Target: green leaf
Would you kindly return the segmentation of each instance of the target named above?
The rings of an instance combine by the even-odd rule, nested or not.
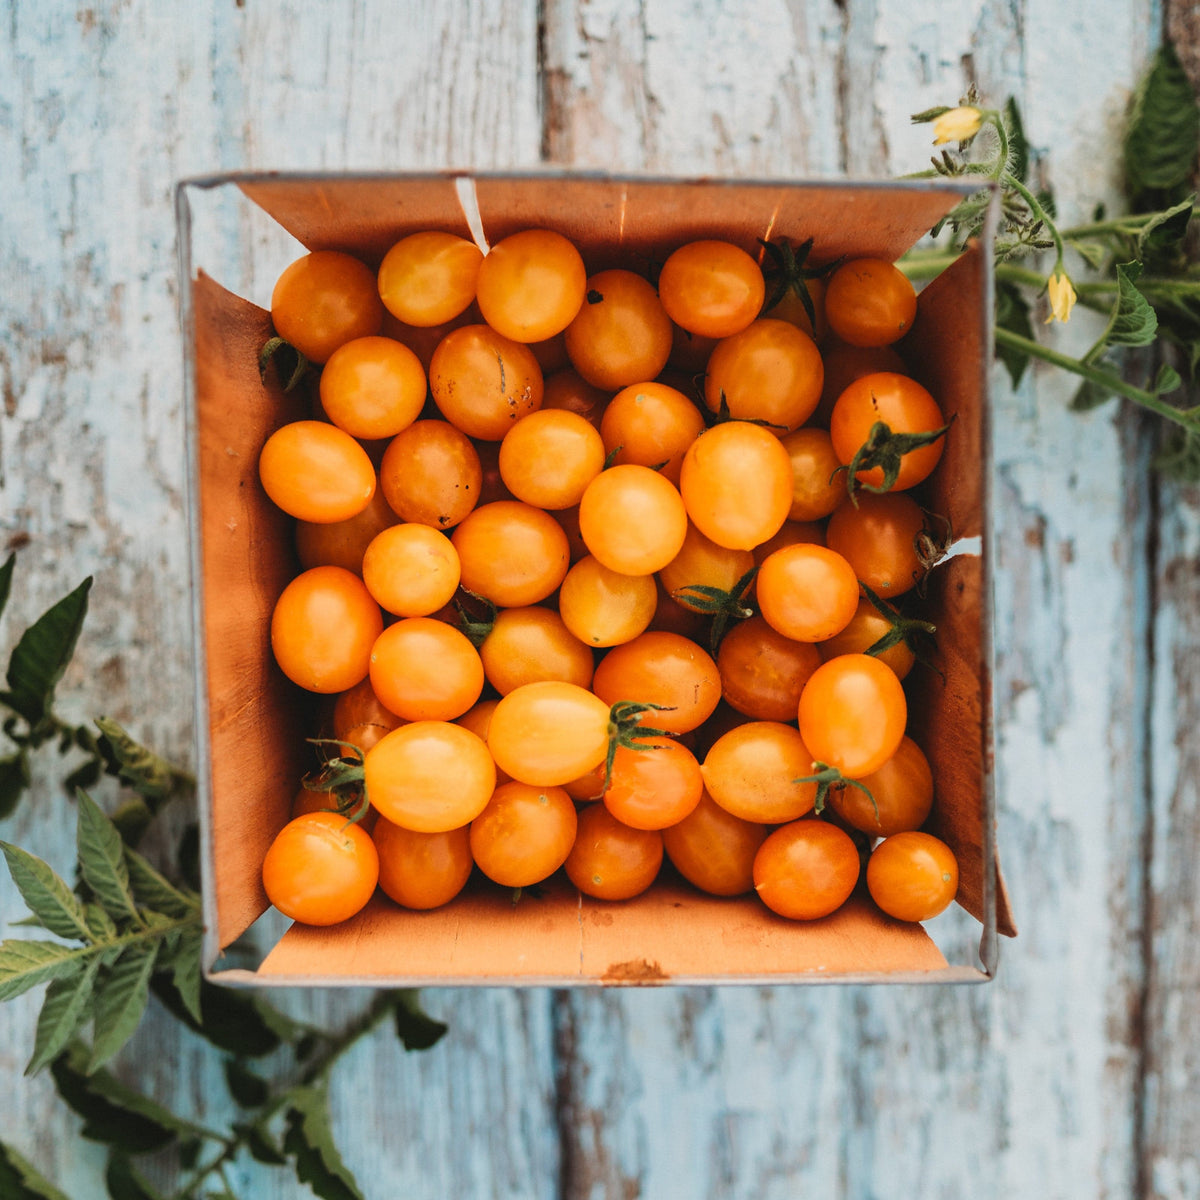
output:
[[[201,1036],[220,1049],[244,1057],[261,1057],[276,1049],[282,1040],[278,1033],[264,1019],[253,997],[249,994],[213,984],[201,978],[199,985],[199,1004],[202,1020],[198,1021],[171,978],[157,972],[151,980],[151,990],[169,1012]]]
[[[186,918],[200,912],[200,898],[185,894],[167,881],[145,858],[126,845],[124,851],[130,888],[136,901],[141,907],[175,918]]]
[[[171,953],[167,963],[170,969],[172,984],[181,1001],[194,1021],[202,1023],[203,1013],[201,1002],[201,960],[203,936],[203,928],[197,925],[187,927],[182,930],[177,944]],[[160,953],[159,968],[165,964]]]
[[[418,990],[406,989],[399,993],[394,1012],[396,1031],[406,1050],[425,1050],[436,1044],[447,1031],[448,1026],[425,1013],[420,1004]]]
[[[85,920],[91,937],[94,942],[105,942],[116,938],[118,931],[116,925],[102,907],[97,904],[85,904],[84,909]]]
[[[85,790],[95,785],[100,779],[103,773],[102,763],[96,759],[88,759],[68,775],[64,781],[64,786],[71,795],[81,789]]]
[[[1167,395],[1182,387],[1183,381],[1178,372],[1168,364],[1162,363],[1156,375],[1150,390],[1156,395]]]
[[[148,1001],[149,980],[154,967],[158,946],[153,940],[129,946],[101,980],[96,990],[94,1038],[89,1066],[90,1074],[105,1063],[124,1045],[137,1029]]]
[[[1168,42],[1161,47],[1153,65],[1135,94],[1124,145],[1126,173],[1130,192],[1135,195],[1147,191],[1172,189],[1188,179],[1200,139],[1200,110],[1186,74],[1173,47]]]
[[[1140,260],[1157,265],[1171,264],[1178,258],[1194,211],[1195,195],[1193,194],[1174,206],[1155,214],[1141,229],[1137,243],[1137,255]]]
[[[23,792],[29,785],[31,777],[27,752],[23,748],[14,754],[0,758],[0,820],[9,816],[14,810]]]
[[[1003,119],[1008,138],[1009,148],[1009,172],[1022,182],[1027,182],[1029,156],[1028,145],[1018,105],[1014,97],[1010,96],[1006,101],[1003,110]]]
[[[291,1106],[287,1114],[284,1149],[295,1161],[296,1174],[300,1181],[309,1184],[316,1195],[325,1200],[364,1200],[353,1177],[345,1166],[334,1142],[329,1118],[327,1093],[323,1087],[298,1087],[288,1093]]]
[[[265,1104],[270,1094],[269,1084],[238,1059],[228,1059],[225,1063],[225,1075],[230,1094],[238,1105],[244,1108],[256,1108]]]
[[[128,846],[136,847],[154,819],[154,815],[144,799],[136,795],[122,801],[112,814],[111,819],[123,843]]]
[[[948,106],[937,106],[912,115],[910,119],[913,124],[932,122],[951,110]]]
[[[87,948],[71,947],[52,942],[21,939],[8,939],[0,943],[0,1001],[8,1000],[40,984],[66,977],[80,970],[91,951]]]
[[[1107,249],[1101,242],[1078,239],[1067,239],[1066,244],[1083,258],[1093,270],[1099,270],[1103,265],[1108,253]]]
[[[116,921],[140,921],[130,888],[122,838],[114,825],[85,792],[78,792],[77,854],[83,879],[109,914]]]
[[[270,1165],[284,1165],[287,1161],[286,1156],[268,1131],[260,1123],[252,1124],[234,1123],[233,1131],[241,1138],[251,1154],[257,1161]]]
[[[9,843],[0,841],[0,848],[5,856],[10,874],[28,908],[46,930],[60,937],[73,940],[91,941],[91,932],[86,922],[83,907],[68,885],[44,861]]]
[[[1153,461],[1153,466],[1165,477],[1184,484],[1193,484],[1200,483],[1200,435],[1190,430],[1176,429],[1169,435],[1163,448]]]
[[[44,613],[20,638],[10,657],[6,676],[10,691],[9,705],[33,726],[41,722],[49,710],[55,689],[70,661],[86,615],[92,578],[88,576],[79,587]]]
[[[1076,391],[1069,404],[1071,410],[1081,413],[1091,411],[1111,399],[1114,393],[1090,380],[1084,380]]]
[[[15,552],[11,552],[0,569],[0,615],[2,615],[6,606],[10,594],[16,556]]]
[[[1004,282],[996,282],[996,325],[1029,340],[1034,340],[1034,333],[1030,319],[1030,307],[1015,284]],[[996,347],[996,353],[1008,371],[1014,388],[1019,386],[1029,362],[1029,355],[1003,344]]]
[[[112,1200],[166,1200],[165,1194],[154,1188],[135,1168],[127,1153],[116,1151],[109,1158],[105,1176],[106,1187]]]
[[[99,717],[95,722],[118,765],[119,778],[148,800],[161,800],[170,795],[175,785],[176,773],[170,763],[134,739],[116,722],[106,717]]]
[[[0,1142],[0,1195],[6,1200],[68,1200],[67,1196],[41,1175],[34,1166],[12,1147]]]
[[[1094,364],[1109,345],[1136,346],[1147,345],[1154,341],[1158,326],[1157,316],[1147,300],[1137,288],[1136,283],[1142,272],[1142,264],[1134,261],[1116,265],[1117,295],[1104,331],[1082,360],[1085,364]]]
[[[95,954],[83,972],[65,978],[52,981],[47,990],[38,1020],[33,1055],[25,1070],[25,1075],[34,1075],[57,1057],[91,1015],[89,1004],[101,962],[100,956]]]

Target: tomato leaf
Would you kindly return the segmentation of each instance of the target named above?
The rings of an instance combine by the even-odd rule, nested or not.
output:
[[[0,1001],[8,1000],[40,984],[63,978],[78,972],[91,952],[90,948],[72,947],[53,942],[24,939],[8,939],[0,943]]]
[[[37,1171],[35,1167],[12,1147],[0,1141],[0,1195],[7,1200],[69,1200],[66,1196]]]
[[[1003,120],[1008,139],[1009,151],[1008,169],[1013,176],[1023,182],[1027,181],[1029,157],[1028,145],[1019,108],[1014,97],[1010,96],[1006,101],[1003,110]]]
[[[165,1194],[154,1188],[135,1168],[127,1153],[116,1151],[110,1156],[106,1169],[105,1180],[107,1189],[112,1200],[166,1200]]]
[[[1034,333],[1030,319],[1030,308],[1017,287],[1007,282],[996,282],[996,309],[995,318],[997,326],[1008,330],[1028,340],[1034,340]],[[1029,364],[1029,355],[1006,345],[997,345],[996,353],[1009,373],[1014,389],[1018,387]]]
[[[176,979],[157,972],[151,979],[151,990],[168,1011],[195,1032],[220,1049],[244,1057],[261,1057],[275,1050],[283,1039],[264,1017],[254,998],[247,994],[213,984],[201,978],[198,987],[199,1009],[203,1020],[198,1020],[180,991]]]
[[[1077,389],[1069,403],[1069,407],[1073,411],[1081,413],[1090,411],[1102,405],[1112,398],[1114,393],[1101,385],[1090,380],[1084,380]]]
[[[117,765],[119,778],[141,796],[150,801],[166,799],[174,789],[177,773],[170,763],[132,738],[117,722],[101,716],[95,722]]]
[[[83,791],[78,794],[77,854],[82,877],[97,899],[115,921],[140,921],[130,887],[122,839],[114,824]]]
[[[201,962],[203,931],[200,925],[186,927],[182,930],[177,944],[165,960],[161,951],[156,969],[169,966],[172,985],[185,1009],[196,1023],[202,1023],[204,1015],[201,998],[201,987],[202,979]]]
[[[86,615],[92,578],[90,576],[72,592],[49,609],[23,633],[10,657],[6,676],[10,691],[6,702],[33,726],[38,725],[48,713],[55,689],[72,657]]]
[[[69,886],[44,861],[9,843],[0,841],[10,874],[27,906],[45,929],[59,937],[87,942],[91,940],[91,932],[87,924],[82,905]]]
[[[27,751],[23,748],[14,754],[0,758],[0,821],[13,812],[24,790],[30,785],[31,777]]]
[[[1177,204],[1156,214],[1142,227],[1137,240],[1137,257],[1153,269],[1157,267],[1169,266],[1178,258],[1193,214],[1196,197],[1193,193]]]
[[[199,898],[182,892],[170,883],[142,856],[127,845],[123,848],[130,888],[136,901],[140,906],[171,917],[182,919],[198,914],[200,910]]]
[[[300,1181],[309,1184],[316,1195],[325,1200],[364,1200],[354,1178],[344,1164],[334,1142],[329,1117],[327,1092],[322,1086],[297,1087],[287,1093],[291,1106],[286,1116],[287,1127],[284,1139],[284,1150],[295,1159],[296,1174]]]
[[[441,1039],[449,1028],[446,1024],[429,1016],[420,1005],[419,992],[414,989],[404,989],[397,994],[394,1015],[396,1033],[407,1051],[429,1049]]]
[[[1179,429],[1169,436],[1163,448],[1153,461],[1153,466],[1168,478],[1186,484],[1200,483],[1200,435],[1191,430]],[[1200,419],[1200,413],[1191,409],[1194,416]]]
[[[1187,76],[1173,47],[1169,42],[1161,46],[1153,65],[1135,94],[1124,143],[1125,169],[1129,191],[1135,196],[1148,191],[1170,191],[1188,179],[1200,139],[1200,109]]]
[[[89,1005],[93,995],[94,985],[101,963],[100,955],[94,955],[84,971],[76,975],[52,981],[47,990],[38,1020],[33,1054],[25,1070],[25,1075],[33,1075],[55,1059],[64,1049],[79,1029],[91,1016]]]
[[[96,989],[94,1040],[88,1069],[90,1074],[109,1060],[124,1045],[137,1029],[148,1001],[149,980],[157,957],[158,945],[152,941],[130,945],[101,979]]]
[[[270,1093],[269,1086],[265,1080],[250,1069],[238,1059],[227,1059],[224,1065],[226,1081],[231,1095],[237,1104],[244,1108],[257,1108],[266,1103]]]
[[[275,1140],[261,1124],[247,1124],[235,1123],[232,1127],[235,1133],[240,1137],[252,1156],[258,1161],[270,1165],[284,1165],[288,1159]]]
[[[1154,341],[1158,323],[1154,310],[1135,285],[1142,272],[1142,266],[1139,261],[1116,265],[1118,294],[1106,333],[1106,342],[1112,345],[1135,346],[1147,345]]]
[[[11,552],[0,569],[0,616],[4,612],[11,589],[11,583],[14,570],[16,556],[15,552]]]

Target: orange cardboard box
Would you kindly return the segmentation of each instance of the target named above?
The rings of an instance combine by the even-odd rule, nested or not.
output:
[[[718,901],[679,883],[659,883],[637,900],[616,904],[592,901],[557,880],[515,906],[502,888],[472,888],[443,910],[407,912],[379,895],[354,920],[331,928],[290,927],[254,970],[222,970],[221,953],[268,908],[259,873],[267,847],[286,820],[308,757],[305,697],[277,670],[268,641],[274,600],[296,571],[289,519],[271,505],[257,479],[258,450],[275,427],[308,414],[257,373],[258,350],[271,332],[269,313],[217,282],[240,277],[251,254],[229,259],[230,246],[265,212],[310,249],[347,249],[375,266],[398,238],[421,229],[448,230],[489,243],[520,229],[547,226],[574,240],[591,271],[632,260],[662,260],[674,247],[701,237],[723,237],[755,253],[759,238],[815,239],[815,259],[870,255],[895,260],[969,192],[954,181],[867,183],[681,180],[555,175],[230,175],[184,181],[177,191],[188,395],[189,475],[197,678],[197,750],[209,976],[222,982],[257,985],[528,985],[983,981],[995,972],[998,934],[1014,932],[996,862],[991,771],[989,462],[988,397],[992,309],[990,235],[923,291],[904,355],[955,422],[940,468],[924,487],[922,503],[949,518],[961,551],[934,569],[928,581],[927,614],[937,625],[937,671],[917,669],[909,678],[910,730],[932,762],[937,791],[930,828],[954,848],[962,871],[958,904],[982,925],[953,922],[959,951],[979,934],[978,951],[955,965],[924,928],[888,919],[858,895],[831,917],[808,923],[779,919],[753,897]],[[198,219],[220,197],[224,220]],[[269,296],[271,280],[255,282]]]

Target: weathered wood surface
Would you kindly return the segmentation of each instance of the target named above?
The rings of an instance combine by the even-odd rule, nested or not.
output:
[[[358,1048],[336,1075],[335,1115],[344,1152],[370,1197],[668,1197],[1200,1197],[1195,873],[1198,498],[1145,483],[1146,433],[1106,408],[1083,420],[1064,410],[1071,387],[1035,371],[1015,395],[996,376],[997,722],[1001,853],[1022,937],[1003,947],[999,978],[986,988],[427,993],[428,1007],[451,1022],[452,1035],[430,1054],[406,1057],[388,1038]],[[61,692],[81,720],[104,708],[177,758],[189,755],[190,673],[172,185],[182,175],[236,167],[524,166],[538,162],[730,174],[887,175],[919,168],[930,148],[907,114],[954,98],[974,79],[988,98],[1018,97],[1042,175],[1068,219],[1116,189],[1117,152],[1105,147],[1159,33],[1160,7],[1149,0],[1112,0],[1085,10],[1045,0],[914,5],[894,0],[658,0],[481,0],[391,5],[345,0],[318,6],[227,0],[168,7],[141,0],[83,6],[10,0],[0,39],[0,533],[28,537],[5,630],[13,630],[90,571],[98,576],[88,634]],[[0,1093],[6,1097],[4,1137],[49,1171],[72,1200],[101,1196],[100,1152],[84,1143],[45,1078],[22,1080],[38,1002],[32,997],[0,1007]],[[228,1115],[218,1057],[156,1017],[119,1062],[124,1077],[213,1121]],[[0,833],[69,869],[71,806],[47,768],[37,794]],[[233,1182],[263,1200],[296,1194],[290,1180],[247,1166]],[[295,998],[312,1018],[338,1023],[358,999],[342,992]],[[1062,343],[1085,348],[1095,331],[1076,318]],[[274,258],[282,243],[264,228],[252,253]],[[18,916],[14,889],[1,883],[0,915]]]

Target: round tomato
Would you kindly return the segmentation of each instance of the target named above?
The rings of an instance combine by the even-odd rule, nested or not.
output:
[[[470,306],[475,297],[476,283],[483,254],[473,242],[446,232],[426,231],[413,234],[400,240],[385,255],[378,274],[378,290],[384,306],[399,320],[414,327],[432,327],[451,321]]]
[[[685,879],[704,892],[719,896],[735,896],[744,894],[753,888],[753,862],[758,849],[769,833],[768,827],[756,822],[745,821],[727,812],[704,791],[696,808],[680,822],[662,831],[664,848],[673,865]]]
[[[458,588],[460,571],[458,555],[449,537],[428,525],[408,523],[395,525],[381,532],[368,546],[362,562],[362,577],[373,598],[387,611],[400,616],[413,617],[430,615],[450,602]]]
[[[663,858],[663,839],[659,832],[632,828],[620,822],[602,805],[592,805],[579,814],[575,842],[565,862],[566,873],[572,882],[583,894],[604,900],[627,900],[644,892],[656,879]]]
[[[588,486],[580,502],[580,533],[591,554],[611,570],[628,575],[650,575],[667,565],[681,550],[687,530],[687,516],[680,494],[671,483],[649,467],[629,464],[613,467],[598,474]]]
[[[562,582],[569,567],[569,547],[566,534],[553,517],[544,511],[516,501],[499,501],[476,509],[465,518],[454,532],[452,542],[460,557],[462,586],[502,607],[521,607],[535,604],[549,596]]]
[[[793,491],[789,520],[806,522],[817,521],[830,515],[846,497],[846,485],[840,462],[827,431],[819,428],[805,427],[788,434],[780,440],[788,453],[792,469]]]
[[[857,608],[860,588],[853,567],[841,555],[826,547],[801,543],[778,550],[762,563],[755,583],[761,614],[768,624],[778,632],[796,641],[819,642],[835,635],[849,623]]]
[[[527,346],[506,337],[487,325],[468,325],[454,330],[444,338],[435,351],[430,366],[429,383],[437,407],[448,421],[469,436],[483,440],[500,441],[517,420],[542,407],[543,379],[537,360]]]
[[[380,817],[371,835],[379,857],[379,885],[382,891],[401,906],[415,910],[429,910],[447,903],[459,894],[469,878],[473,866],[468,827],[434,833],[423,833],[406,829]]]
[[[497,788],[484,809],[470,826],[470,844],[474,861],[486,876],[502,886],[516,888],[531,886],[549,877],[565,862],[576,838],[577,818],[573,801],[560,786],[536,786],[514,781]]]
[[[926,573],[917,550],[917,538],[925,526],[925,515],[917,503],[904,493],[868,493],[857,494],[854,504],[847,499],[830,518],[826,533],[828,545],[848,561],[856,576],[882,598],[895,597],[911,589]]]
[[[614,456],[614,462],[620,464],[630,463],[653,468],[674,484],[678,485],[683,458],[691,444],[704,429],[704,420],[698,408],[678,389],[658,382],[632,384],[615,395],[604,410],[599,426],[606,453]]]
[[[587,556],[574,565],[563,580],[559,595],[559,612],[568,629],[584,644],[600,648],[617,645],[632,640],[645,631],[655,614],[659,599],[653,576],[629,576],[609,569],[592,556]]]
[[[267,495],[284,512],[303,521],[318,523],[343,522],[362,512],[370,502],[376,487],[375,470],[365,450],[350,435],[333,425],[317,421],[299,421],[284,426],[274,432],[264,445],[259,458],[259,476]]]
[[[573,366],[589,384],[611,391],[656,377],[665,366],[672,346],[672,324],[653,286],[640,276],[626,270],[607,270],[587,279],[585,301],[565,333],[566,350]]]
[[[543,229],[532,229],[513,234],[492,246],[480,267],[477,283],[477,300],[485,321],[505,338],[524,343],[544,341],[565,330],[578,313],[585,300],[586,271],[582,258],[570,241],[558,233]]]
[[[339,566],[361,576],[363,557],[367,547],[376,536],[385,529],[397,524],[399,518],[388,502],[382,487],[378,486],[369,503],[361,512],[344,521],[328,523],[297,521],[295,536],[297,555],[302,569],[309,569],[318,566]]]
[[[659,577],[666,590],[680,604],[695,611],[704,611],[703,594],[687,590],[697,587],[716,590],[731,596],[738,584],[754,566],[753,555],[747,550],[731,549],[718,545],[689,523],[683,545],[674,559],[660,570]]]
[[[374,336],[356,339],[341,346],[331,355],[321,374],[319,388],[322,407],[332,423],[356,438],[368,439],[390,438],[413,423],[421,413],[426,397],[426,374],[416,354],[401,342],[385,337]]]
[[[475,734],[487,744],[492,715],[499,702],[496,698],[480,701],[454,722]],[[497,767],[496,774],[496,786],[509,782],[511,777]]]
[[[916,743],[906,735],[895,753],[880,769],[858,780],[870,795],[853,786],[836,786],[829,791],[829,801],[835,812],[851,826],[876,837],[889,837],[896,833],[918,829],[930,814],[934,796],[934,784],[928,760]]]
[[[685,818],[698,805],[703,786],[699,763],[687,748],[669,738],[663,738],[640,749],[618,748],[615,754],[609,786],[602,796],[604,804],[612,815],[626,826],[641,830],[661,830]]]
[[[610,398],[609,393],[589,384],[574,370],[567,368],[545,377],[542,410],[558,409],[572,412],[584,417],[594,427],[599,429],[603,412]]]
[[[730,243],[716,240],[701,240],[686,244],[672,253],[664,264],[659,277],[659,294],[664,308],[675,323],[691,333],[713,338],[729,337],[745,328],[759,315],[765,296],[765,282],[759,265],[745,251]]]
[[[820,643],[816,647],[823,662],[845,654],[863,654],[892,631],[892,623],[865,597],[860,600],[851,622],[836,636]],[[875,656],[883,662],[903,681],[915,663],[914,653],[904,641],[900,641]]]
[[[774,630],[760,615],[733,625],[722,640],[716,660],[721,679],[723,698],[738,711],[756,719],[784,722],[794,719],[803,687],[821,660],[815,646],[788,638]]]
[[[958,865],[953,851],[941,840],[926,833],[907,831],[894,834],[875,847],[867,866],[867,886],[873,900],[887,914],[899,920],[913,922],[930,920],[946,909],[957,894],[959,878]]]
[[[845,342],[859,347],[880,347],[896,342],[911,329],[917,310],[916,294],[912,284],[900,270],[885,260],[864,258],[846,262],[829,278],[825,299],[826,318],[832,331]]]
[[[558,786],[584,776],[605,760],[609,743],[610,705],[582,687],[566,682],[537,682],[519,687],[500,700],[493,714],[488,733],[488,746],[498,767],[517,780],[537,786]]]
[[[787,520],[773,537],[755,547],[752,552],[755,564],[759,566],[778,549],[798,544],[825,545],[825,530],[823,522],[806,522]]]
[[[380,484],[390,507],[404,520],[445,530],[457,525],[481,502],[483,475],[479,454],[469,438],[449,423],[439,420],[423,420],[416,422],[392,439],[384,454],[380,469]]]
[[[406,722],[384,706],[375,693],[368,674],[361,682],[336,697],[332,716],[333,738],[347,740],[347,735],[350,730],[366,725],[378,725],[386,732],[398,727]]]
[[[796,728],[778,722],[754,721],[736,727],[723,735],[711,746],[701,766],[704,786],[714,801],[733,815],[744,820],[773,824],[793,820],[810,811],[816,803],[816,783],[798,781],[812,774],[813,758]]]
[[[451,625],[425,616],[398,620],[379,635],[370,653],[370,676],[372,685],[381,702],[390,710],[409,721],[450,721],[466,712],[479,699],[484,683],[484,671],[478,652],[466,637]]]
[[[830,915],[846,901],[854,890],[860,871],[859,853],[851,837],[838,827],[820,820],[803,820],[790,823],[773,832],[762,844],[755,858],[753,870],[758,897],[773,911],[790,919],[811,920]]]
[[[272,294],[271,315],[276,332],[311,362],[324,364],[340,346],[354,339],[378,334],[383,320],[383,306],[377,292],[375,274],[357,258],[339,251],[319,250],[306,255],[289,265],[278,278]]]
[[[834,405],[841,394],[851,383],[865,375],[881,372],[906,374],[908,370],[903,359],[892,347],[859,347],[851,345],[830,334],[822,342],[821,347],[824,370],[824,381],[820,402],[809,423],[827,430]]]
[[[557,409],[542,409],[519,420],[505,435],[499,450],[499,470],[504,483],[517,499],[542,509],[559,510],[578,505],[587,487],[602,471],[605,461],[605,448],[600,434],[582,415]]]
[[[525,684],[548,680],[570,682],[586,689],[591,683],[594,666],[593,652],[569,630],[559,613],[547,608],[523,607],[502,610],[496,615],[491,631],[478,649],[488,681],[502,696]]]

